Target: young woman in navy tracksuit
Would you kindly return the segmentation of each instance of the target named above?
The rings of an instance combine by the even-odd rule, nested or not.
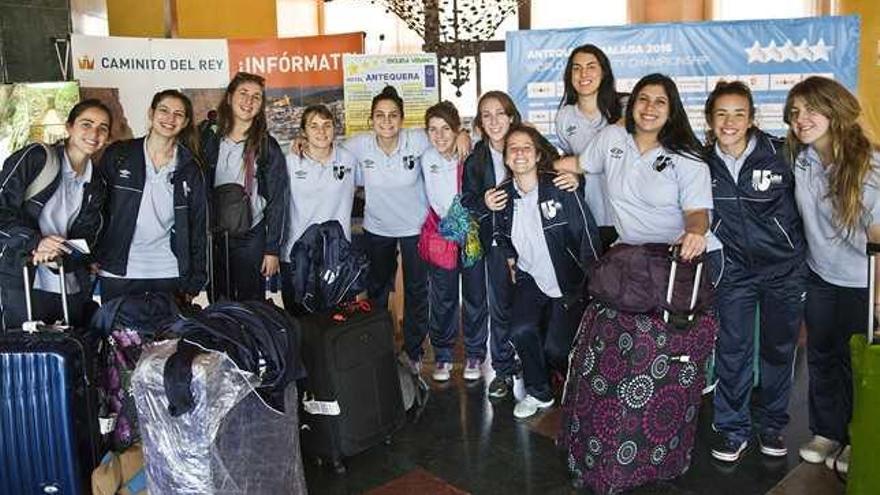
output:
[[[63,318],[60,294],[60,276],[41,263],[69,255],[72,249],[65,245],[66,240],[84,239],[93,251],[103,223],[102,212],[104,189],[90,158],[102,149],[109,139],[112,122],[111,111],[99,100],[89,99],[77,103],[69,113],[66,124],[68,138],[47,148],[56,155],[58,174],[41,190],[27,191],[37,180],[47,163],[46,148],[38,144],[29,145],[14,153],[5,161],[0,177],[0,313],[4,330],[20,327],[27,318],[22,269],[27,256],[31,255],[36,264],[32,294],[34,318],[50,324]],[[84,263],[65,276],[71,324],[80,329],[87,323],[89,316],[87,309],[91,306],[92,281]]]
[[[435,369],[432,377],[437,381],[448,381],[452,369],[453,347],[460,323],[463,328],[466,361],[463,373],[464,380],[478,380],[482,374],[481,367],[486,355],[486,344],[488,333],[488,314],[485,302],[485,273],[481,263],[467,268],[460,266],[450,270],[435,266],[429,266],[429,320],[431,344],[435,352]],[[421,164],[430,207],[441,218],[446,216],[460,188],[461,178],[460,173],[461,161],[454,151],[456,137],[460,129],[460,117],[454,105],[445,100],[429,108],[424,116],[427,133],[432,146],[422,155]],[[461,299],[461,320],[458,316],[459,298],[459,278],[462,282]]]
[[[591,44],[584,44],[573,49],[570,54],[563,73],[564,94],[555,118],[556,134],[564,154],[577,155],[583,152],[599,131],[608,125],[613,125],[621,119],[623,108],[620,97],[615,88],[615,80],[610,62],[602,50]],[[617,237],[613,224],[604,178],[599,174],[584,176],[584,192],[586,201],[598,223],[604,246],[609,247]]]
[[[711,452],[714,458],[732,463],[740,458],[756,432],[762,454],[779,457],[788,454],[781,432],[789,421],[787,411],[792,382],[792,369],[802,317],[806,270],[803,264],[805,245],[801,223],[794,195],[794,175],[783,150],[784,141],[765,134],[754,123],[754,104],[750,90],[743,82],[719,82],[705,103],[705,116],[709,127],[706,158],[713,181],[714,212],[712,230],[725,247],[709,256],[720,324],[716,343],[715,370],[718,381],[714,395],[714,426],[717,433]],[[761,386],[755,416],[756,426],[753,432],[750,408],[753,379],[752,366],[756,311],[760,307],[760,368]]]
[[[480,236],[484,257],[471,269],[477,272],[485,270],[489,284],[482,286],[483,293],[474,292],[476,300],[483,300],[488,307],[490,322],[490,350],[492,366],[496,375],[488,387],[488,395],[493,398],[505,397],[511,389],[516,371],[515,352],[509,340],[509,315],[510,279],[505,258],[495,250],[491,249],[493,228],[491,212],[484,197],[489,192],[495,193],[495,188],[507,177],[503,159],[504,138],[511,126],[519,126],[523,121],[511,98],[501,91],[490,91],[480,96],[474,126],[481,136],[481,140],[477,142],[464,164],[462,187],[462,203],[480,224]],[[495,201],[495,196],[503,196],[500,191],[489,198]],[[498,199],[498,207],[503,203]]]
[[[880,243],[880,151],[867,137],[859,122],[861,108],[856,98],[839,82],[821,77],[810,77],[791,88],[784,109],[785,122],[790,125],[789,138],[794,158],[795,196],[802,218],[807,245],[807,294],[805,313],[809,375],[809,401],[811,440],[800,448],[799,454],[806,462],[826,464],[844,471],[848,470],[849,452],[847,427],[852,415],[852,374],[848,341],[853,332],[863,332],[867,325],[868,304],[875,304],[875,316],[880,308],[880,300],[869,301],[866,247],[868,242]]]
[[[193,121],[194,116],[190,100],[177,90],[165,90],[154,94],[148,114],[150,126],[146,137],[113,143],[102,156],[98,171],[107,189],[105,228],[98,243],[97,254],[101,277],[102,301],[108,301],[119,296],[140,294],[148,292],[168,292],[189,303],[204,287],[207,280],[206,262],[207,206],[204,176],[198,156],[198,140]]]
[[[557,174],[551,170],[555,151],[548,147],[539,132],[533,128],[519,125],[511,128],[505,140],[504,159],[513,176],[498,187],[507,192],[509,200],[503,209],[493,213],[495,249],[504,257],[512,280],[510,320],[510,339],[521,361],[527,395],[514,408],[514,417],[526,418],[554,403],[549,381],[550,369],[565,372],[573,338],[584,309],[587,266],[598,260],[601,248],[597,226],[579,191],[566,192],[557,188],[553,181]]]
[[[285,157],[276,140],[268,133],[265,111],[265,80],[259,76],[239,71],[228,85],[224,96],[218,106],[218,126],[210,127],[201,135],[202,147],[207,167],[207,183],[210,190],[226,184],[237,184],[243,187],[249,199],[252,220],[250,230],[243,234],[230,236],[220,233],[214,239],[214,280],[216,292],[236,301],[265,299],[264,279],[278,273],[280,266],[279,251],[284,244],[288,220],[288,183]],[[231,287],[225,287],[228,277]]]

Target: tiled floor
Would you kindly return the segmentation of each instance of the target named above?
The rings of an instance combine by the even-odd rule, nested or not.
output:
[[[577,493],[570,484],[564,462],[552,439],[559,426],[559,415],[556,409],[530,421],[520,422],[512,418],[513,401],[509,400],[493,403],[486,399],[485,383],[467,384],[461,379],[459,363],[454,380],[446,384],[432,384],[432,394],[426,410],[418,424],[409,423],[396,434],[390,445],[381,445],[347,460],[348,474],[337,475],[306,460],[307,477],[311,493],[320,495],[366,493],[386,495],[397,494],[539,494],[544,495]],[[753,447],[738,464],[728,465],[712,460],[708,451],[711,411],[711,396],[706,396],[700,417],[700,427],[691,468],[685,475],[671,482],[647,486],[634,490],[634,494],[695,494],[740,495],[763,494],[773,489],[773,494],[842,494],[841,485],[828,470],[815,466],[799,467],[796,448],[807,437],[806,366],[801,347],[796,368],[796,384],[790,407],[792,422],[786,434],[791,453],[785,459],[771,459],[763,456]],[[791,476],[776,487],[791,472]]]

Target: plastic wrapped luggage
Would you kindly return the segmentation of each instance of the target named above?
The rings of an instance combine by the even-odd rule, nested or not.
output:
[[[567,453],[567,462],[575,484],[587,486],[599,494],[617,493],[652,481],[675,478],[688,470],[694,442],[702,390],[705,385],[704,367],[713,347],[719,324],[711,311],[670,322],[661,311],[649,313],[632,313],[615,310],[600,302],[593,302],[586,310],[573,345],[563,401],[563,418],[558,443]]]
[[[868,304],[869,316],[867,330],[853,336],[850,341],[853,378],[853,414],[849,428],[851,443],[851,455],[848,473],[847,495],[864,495],[880,493],[880,472],[877,468],[880,464],[880,451],[877,447],[880,442],[880,387],[880,339],[876,332],[874,308],[873,304]],[[867,254],[869,258],[869,301],[875,301],[877,288],[875,283],[876,257],[880,252],[880,244],[868,243]]]
[[[386,440],[406,421],[397,362],[394,350],[393,327],[389,313],[383,309],[374,311],[365,300],[349,306],[347,310],[315,314],[299,319],[302,332],[302,354],[308,375],[303,384],[302,440],[304,453],[331,462],[338,472],[343,472],[342,458],[354,455]]]
[[[13,331],[0,336],[0,455],[0,494],[62,493],[75,495],[89,493],[89,478],[100,457],[96,399],[92,384],[97,340],[84,330],[52,325],[43,325],[30,321],[24,324],[25,331]],[[26,266],[24,276],[29,317],[31,321],[30,280]],[[67,319],[67,308],[65,303],[65,323]],[[62,266],[60,272],[63,280],[64,271]],[[61,295],[66,300],[66,292]]]
[[[171,414],[165,388],[164,372],[167,359],[176,352],[178,339],[153,344],[145,348],[132,379],[140,423],[149,492],[166,494],[235,495],[304,494],[306,489],[300,453],[296,387],[293,383],[285,389],[285,412],[277,411],[267,406],[253,388],[261,382],[256,375],[239,369],[227,355],[217,352],[198,354],[193,360],[191,390],[194,400],[194,409],[175,418]]]

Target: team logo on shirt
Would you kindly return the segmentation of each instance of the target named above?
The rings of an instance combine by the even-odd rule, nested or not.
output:
[[[294,172],[295,177],[298,179],[303,180],[307,178],[308,172],[304,170],[298,170]]]
[[[573,136],[577,131],[579,126],[575,125],[569,125],[565,130],[565,134],[569,137]]]
[[[624,152],[621,148],[615,147],[614,147],[610,149],[610,155],[612,159],[619,159],[623,156]]]
[[[555,200],[549,200],[540,204],[540,207],[543,217],[548,220],[553,219],[557,215],[558,211],[562,209],[562,206],[560,202]]]
[[[755,191],[763,192],[768,190],[772,184],[782,184],[782,175],[773,173],[771,170],[754,170],[752,176],[752,186]]]
[[[402,160],[404,167],[408,170],[413,170],[416,166],[418,162],[418,157],[413,155],[405,155]]]
[[[800,169],[803,170],[807,170],[809,166],[809,164],[806,159],[798,158],[795,162],[795,166]]]
[[[440,166],[436,164],[432,164],[430,165],[429,166],[429,170],[430,172],[435,174],[439,172],[440,168]]]
[[[363,167],[366,169],[374,169],[375,167],[375,163],[373,160],[369,159],[365,159],[363,162]]]
[[[351,172],[351,168],[346,166],[342,164],[334,164],[332,169],[333,171],[333,176],[338,180],[342,181],[347,173]]]
[[[119,177],[122,179],[130,179],[131,175],[131,171],[127,169],[120,169],[119,172]]]
[[[674,167],[674,163],[672,157],[665,155],[660,155],[654,160],[653,167],[656,171],[661,172],[668,167]]]

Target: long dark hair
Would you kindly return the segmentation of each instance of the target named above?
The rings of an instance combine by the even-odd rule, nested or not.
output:
[[[585,44],[574,48],[569,56],[563,75],[564,95],[559,105],[560,109],[563,105],[576,105],[578,101],[578,94],[571,81],[574,61],[575,56],[580,53],[592,54],[598,60],[602,73],[602,77],[597,94],[597,107],[608,123],[616,123],[620,118],[623,110],[620,102],[620,98],[615,88],[615,80],[609,60],[602,50],[593,44]]]
[[[720,97],[730,95],[740,96],[746,99],[748,103],[748,118],[752,123],[746,134],[746,139],[749,140],[758,129],[754,124],[755,108],[753,97],[749,87],[741,81],[735,81],[729,82],[723,81],[719,81],[705,102],[704,111],[705,118],[708,125],[705,135],[707,144],[713,146],[716,140],[712,126],[714,118],[713,115],[715,104]]]
[[[174,98],[181,102],[184,106],[187,123],[180,132],[177,137],[177,142],[187,148],[192,154],[199,166],[202,166],[199,137],[194,122],[194,112],[192,104],[189,98],[181,92],[175,89],[167,89],[154,94],[150,107],[151,111],[155,112],[159,103],[167,98]]]
[[[673,153],[702,160],[701,146],[693,131],[676,86],[672,79],[665,75],[657,73],[646,75],[636,83],[626,106],[625,119],[626,130],[631,134],[635,134],[636,130],[633,118],[633,110],[640,93],[646,86],[657,85],[662,86],[668,98],[669,112],[668,118],[658,135],[658,140],[665,149]]]
[[[239,71],[230,82],[226,89],[224,96],[218,106],[218,133],[222,136],[226,136],[232,131],[234,124],[234,116],[230,102],[235,92],[242,83],[256,83],[261,89],[262,97],[259,111],[254,118],[246,134],[244,153],[245,157],[256,157],[260,155],[268,134],[268,129],[265,111],[266,104],[265,91],[265,79],[258,75]]]
[[[557,149],[538,131],[533,127],[519,123],[521,124],[511,125],[504,139],[503,158],[508,177],[511,176],[510,170],[507,166],[507,142],[510,136],[516,133],[526,134],[529,137],[537,153],[537,173],[554,172],[553,162],[560,157]]]

